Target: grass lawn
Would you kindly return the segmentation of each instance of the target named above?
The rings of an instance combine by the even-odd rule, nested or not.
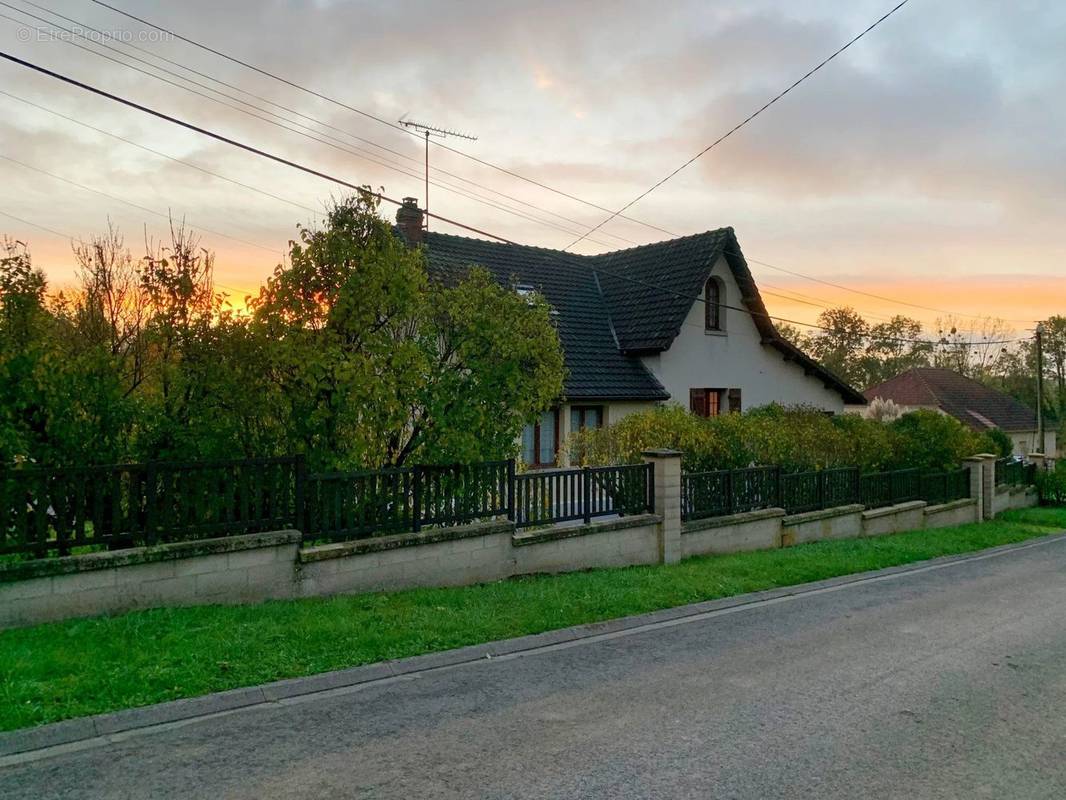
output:
[[[462,588],[425,589],[332,598],[269,602],[252,606],[212,606],[153,610],[0,631],[0,731],[374,662],[533,633],[775,587],[796,584],[1021,541],[1066,528],[1066,509],[1043,508],[1009,512],[994,522],[872,538],[823,542],[776,550],[689,559],[679,565],[596,570],[553,576],[533,576]]]

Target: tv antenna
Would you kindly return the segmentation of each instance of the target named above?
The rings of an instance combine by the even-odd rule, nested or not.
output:
[[[423,134],[425,139],[425,195],[424,200],[425,222],[425,228],[428,232],[430,216],[429,212],[429,144],[431,136],[438,138],[456,137],[476,142],[478,137],[453,130],[436,127],[428,124],[406,119],[406,114],[398,120],[399,124],[407,128]]]

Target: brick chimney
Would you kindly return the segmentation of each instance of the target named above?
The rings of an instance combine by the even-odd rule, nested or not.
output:
[[[403,238],[408,246],[414,248],[419,246],[424,242],[423,211],[419,208],[417,198],[405,197],[401,206],[397,211],[396,218],[397,225]]]

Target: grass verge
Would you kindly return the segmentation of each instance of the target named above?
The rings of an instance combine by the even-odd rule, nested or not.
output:
[[[271,602],[250,606],[210,606],[153,610],[0,631],[0,730],[8,730],[406,656],[534,633],[776,587],[797,584],[1019,542],[1066,528],[1066,509],[1039,508],[1006,513],[994,522],[871,538],[823,542],[784,549],[693,558],[678,565],[596,570],[552,576],[533,576],[468,587],[415,590],[329,598]]]

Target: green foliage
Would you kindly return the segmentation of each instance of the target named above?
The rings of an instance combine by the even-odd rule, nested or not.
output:
[[[998,428],[993,428],[983,433],[983,438],[990,446],[987,452],[993,453],[1000,457],[1007,457],[1013,455],[1014,444],[1009,435]]]
[[[278,268],[254,304],[254,328],[279,345],[272,350],[271,377],[291,411],[295,447],[308,454],[313,464],[328,467],[376,467],[410,462],[473,461],[512,456],[523,424],[561,394],[564,375],[561,348],[546,304],[541,299],[526,300],[500,286],[482,269],[472,267],[459,283],[445,286],[427,279],[422,252],[406,249],[376,212],[376,201],[365,194],[332,208],[322,230],[302,229],[300,242],[293,245],[290,266]]]
[[[1066,460],[1058,460],[1053,470],[1041,470],[1037,472],[1036,483],[1041,501],[1047,504],[1061,506],[1066,505]]]
[[[696,416],[677,405],[668,405],[628,416],[608,427],[587,431],[570,439],[571,452],[581,452],[590,463],[631,463],[639,460],[643,449],[668,447],[683,452],[683,468],[689,472],[740,468],[755,465],[778,465],[789,471],[851,466],[873,471],[918,467],[931,470],[955,468],[963,458],[988,449],[988,443],[950,417],[929,410],[907,414],[888,424],[849,414],[830,416],[816,408],[770,405],[739,414],[729,414],[707,419]]]
[[[522,425],[561,395],[564,370],[558,336],[544,300],[520,298],[473,264],[464,279],[447,286],[428,280],[422,252],[407,249],[379,215],[373,196],[363,193],[331,208],[323,228],[302,228],[285,265],[279,266],[246,313],[236,313],[213,291],[214,259],[183,226],[172,226],[171,241],[135,261],[115,230],[75,247],[79,284],[73,291],[48,297],[43,275],[33,269],[26,249],[9,242],[0,253],[0,464],[21,460],[58,464],[108,463],[128,460],[224,458],[306,453],[313,468],[376,467],[414,461],[474,461],[513,456]]]

